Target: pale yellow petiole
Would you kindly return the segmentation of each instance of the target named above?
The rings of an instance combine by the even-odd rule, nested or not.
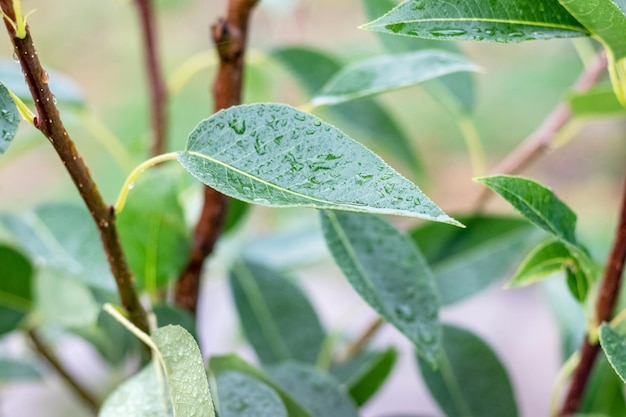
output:
[[[10,90],[7,88],[8,92],[15,104],[18,111],[23,118],[29,123],[34,126],[34,119],[35,115],[25,103]]]
[[[555,382],[555,386],[553,390],[550,405],[550,417],[556,417],[559,415],[559,406],[561,397],[566,384],[570,377],[576,369],[580,361],[580,354],[578,350],[573,354],[572,354],[559,371]]]
[[[9,23],[13,28],[15,32],[15,36],[20,39],[24,39],[26,36],[26,23],[28,16],[29,16],[36,11],[34,10],[31,11],[24,16],[22,13],[21,0],[13,0],[13,7],[15,15],[15,22],[7,15],[2,10],[2,14]]]

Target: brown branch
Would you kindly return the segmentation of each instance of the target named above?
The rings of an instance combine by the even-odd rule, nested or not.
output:
[[[64,367],[59,359],[54,352],[50,350],[46,344],[39,337],[35,330],[32,329],[27,332],[27,334],[36,352],[48,362],[72,390],[92,411],[97,412],[100,406],[99,400],[84,388]]]
[[[151,97],[151,112],[153,136],[152,151],[152,155],[156,156],[165,152],[166,145],[167,125],[166,105],[167,95],[165,83],[160,68],[155,30],[154,17],[152,5],[152,0],[137,0],[135,1],[139,14],[144,45],[147,72]]]
[[[571,110],[566,102],[560,102],[544,120],[540,126],[525,139],[490,172],[494,174],[514,174],[519,172],[549,150],[554,139],[561,130],[572,118]],[[603,73],[607,65],[607,58],[605,53],[601,52],[591,64],[587,67],[574,84],[573,91],[580,92],[588,91],[598,80]],[[474,206],[479,211],[493,194],[488,188],[483,188]]]
[[[609,322],[612,318],[619,294],[626,261],[626,179],[625,179],[619,220],[615,240],[608,258],[603,278],[596,303],[596,323]],[[561,411],[561,416],[569,416],[577,412],[597,356],[600,350],[600,345],[596,342],[592,343],[587,335],[581,348],[581,360],[575,372]]]
[[[19,59],[25,78],[35,104],[37,114],[34,124],[49,140],[59,156],[97,225],[112,273],[115,279],[122,304],[129,314],[129,318],[137,327],[147,332],[149,328],[146,314],[133,285],[133,278],[121,247],[116,227],[114,208],[106,204],[91,176],[90,171],[82,159],[61,120],[59,111],[56,106],[54,97],[47,84],[48,79],[47,72],[42,68],[28,28],[24,39],[16,38],[14,30],[5,17],[5,23],[15,50],[15,54]],[[12,0],[0,0],[0,4],[5,14],[14,19],[15,15]]]
[[[346,361],[354,357],[365,348],[370,341],[378,332],[383,326],[386,322],[380,317],[379,317],[371,323],[360,336],[359,336],[347,347],[345,352],[341,358],[341,361]]]
[[[219,67],[213,86],[214,110],[218,111],[241,103],[241,98],[244,73],[244,59],[247,41],[248,23],[251,13],[258,0],[230,0],[228,4],[227,17],[219,20],[212,28],[212,35],[219,58]],[[194,240],[187,265],[179,278],[176,289],[175,299],[177,304],[194,314],[196,313],[202,268],[204,261],[212,252],[215,244],[221,233],[228,205],[228,197],[208,187],[205,187],[203,208],[194,233]]]

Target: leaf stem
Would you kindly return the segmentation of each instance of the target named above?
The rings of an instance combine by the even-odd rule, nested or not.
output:
[[[360,336],[355,339],[347,348],[341,359],[342,361],[346,361],[354,357],[364,349],[370,341],[377,333],[381,329],[385,323],[382,317],[379,317],[371,323]]]
[[[136,0],[135,3],[139,12],[140,22],[144,46],[147,73],[149,82],[149,86],[151,97],[151,113],[153,137],[152,150],[153,156],[162,154],[165,150],[166,146],[167,124],[167,91],[164,79],[159,63],[158,48],[157,48],[154,13],[152,5],[152,0]]]
[[[596,325],[605,322],[610,322],[616,305],[622,283],[626,259],[626,178],[624,178],[621,206],[615,240],[610,253],[607,262],[596,303],[595,314]],[[561,411],[561,416],[568,416],[577,412],[597,356],[600,350],[597,340],[591,340],[587,334],[581,348],[580,355],[580,363],[575,372],[568,392]]]
[[[35,126],[51,143],[68,172],[97,226],[112,274],[115,279],[122,304],[127,311],[132,322],[141,329],[145,330],[149,329],[146,311],[141,304],[133,283],[133,278],[120,243],[117,228],[114,208],[106,204],[89,170],[62,122],[54,97],[47,83],[48,79],[47,73],[42,67],[28,27],[25,28],[25,36],[21,38],[16,36],[8,18],[5,18],[5,24],[21,66],[36,109],[36,116],[33,120]],[[16,15],[12,0],[0,0],[0,6],[5,16],[12,17]]]
[[[557,417],[559,413],[559,409],[561,397],[565,389],[565,385],[579,364],[580,360],[580,352],[577,351],[573,353],[563,365],[559,371],[556,378],[550,404],[550,417]]]
[[[100,401],[76,380],[65,368],[54,352],[47,346],[34,329],[27,330],[27,335],[37,353],[47,361],[72,390],[93,412],[97,412],[100,406]]]
[[[28,106],[16,95],[5,85],[5,87],[15,104],[18,111],[23,118],[30,124],[34,126],[34,120],[35,116]]]
[[[126,199],[129,192],[133,187],[135,182],[139,175],[147,169],[160,163],[176,159],[178,155],[178,152],[172,152],[153,157],[145,161],[135,168],[129,175],[125,181],[121,189],[115,204],[115,210],[118,215],[121,213],[125,205]]]
[[[460,115],[458,118],[458,125],[467,147],[474,177],[479,177],[485,175],[486,169],[486,160],[484,148],[482,144],[480,136],[472,119],[466,115]]]

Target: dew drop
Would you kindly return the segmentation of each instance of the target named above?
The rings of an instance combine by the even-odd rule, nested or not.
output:
[[[430,31],[429,31],[431,35],[435,37],[452,36],[452,37],[466,35],[467,31],[461,29],[457,29],[452,28],[448,29],[434,29]]]
[[[42,83],[48,83],[49,79],[49,73],[48,75],[47,71],[43,70],[41,74],[41,78],[40,78]]]
[[[17,53],[15,52],[14,51],[12,57],[14,62],[19,63],[19,59]]]
[[[401,320],[407,322],[411,322],[415,320],[415,317],[413,309],[410,305],[406,304],[401,304],[396,306],[394,310],[396,314],[397,317]]]
[[[128,186],[128,190],[132,190],[134,188],[135,184],[133,183],[129,185]]]

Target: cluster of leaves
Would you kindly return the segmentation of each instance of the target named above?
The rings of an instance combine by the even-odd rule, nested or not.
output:
[[[509,202],[527,220],[483,215],[450,217],[435,205],[420,189],[347,134],[310,113],[283,104],[256,104],[226,109],[201,122],[189,136],[185,150],[171,154],[189,174],[205,184],[244,203],[278,207],[312,208],[319,210],[320,229],[332,257],[356,292],[387,322],[394,326],[414,344],[417,369],[446,416],[469,415],[518,416],[518,410],[506,369],[488,345],[472,332],[440,322],[439,309],[468,298],[503,278],[528,252],[508,286],[526,285],[562,273],[572,296],[584,307],[590,303],[599,268],[576,237],[576,215],[548,189],[528,179],[503,175],[478,179]],[[146,336],[110,308],[112,314],[153,350],[153,361],[111,393],[99,412],[101,416],[355,416],[391,374],[398,353],[394,348],[365,350],[345,360],[336,359],[334,337],[323,327],[311,302],[286,271],[242,254],[229,268],[229,283],[243,330],[261,365],[255,367],[235,355],[212,356],[206,369],[195,339],[195,320],[185,312],[160,301],[159,293],[176,278],[191,244],[180,192],[188,183],[174,171],[162,170],[137,183],[118,219],[121,240],[137,282],[137,290],[151,297],[159,328]],[[364,0],[364,7],[374,20],[364,27],[381,33],[381,40],[391,53],[345,66],[328,54],[303,47],[278,48],[268,54],[292,73],[310,97],[309,109],[321,107],[320,112],[394,156],[416,175],[422,167],[405,134],[373,95],[423,83],[457,118],[469,117],[474,107],[472,72],[478,70],[454,45],[439,40],[478,40],[506,42],[592,35],[603,44],[609,55],[613,88],[572,97],[573,113],[583,116],[621,112],[624,99],[624,42],[618,37],[626,18],[621,2],[596,1],[591,14],[587,2],[571,0],[447,1],[409,0],[399,5],[387,0]],[[66,204],[47,204],[21,216],[5,213],[0,216],[4,240],[0,247],[0,335],[44,325],[56,326],[90,341],[110,364],[118,364],[141,348],[100,306],[118,301],[107,261],[102,253],[96,229],[85,209]],[[28,98],[18,79],[6,76],[0,89],[0,153],[7,150],[19,123],[17,106]],[[608,360],[623,379],[626,371],[626,338],[613,327],[603,323],[599,336]],[[0,381],[39,375],[31,364],[0,357]],[[626,408],[620,391],[604,402],[584,402],[580,412],[598,413]],[[404,233],[379,215],[397,215],[431,220]],[[244,220],[245,204],[237,203],[231,225]],[[69,102],[76,98],[69,87],[58,86]],[[597,380],[615,377],[607,366]]]

